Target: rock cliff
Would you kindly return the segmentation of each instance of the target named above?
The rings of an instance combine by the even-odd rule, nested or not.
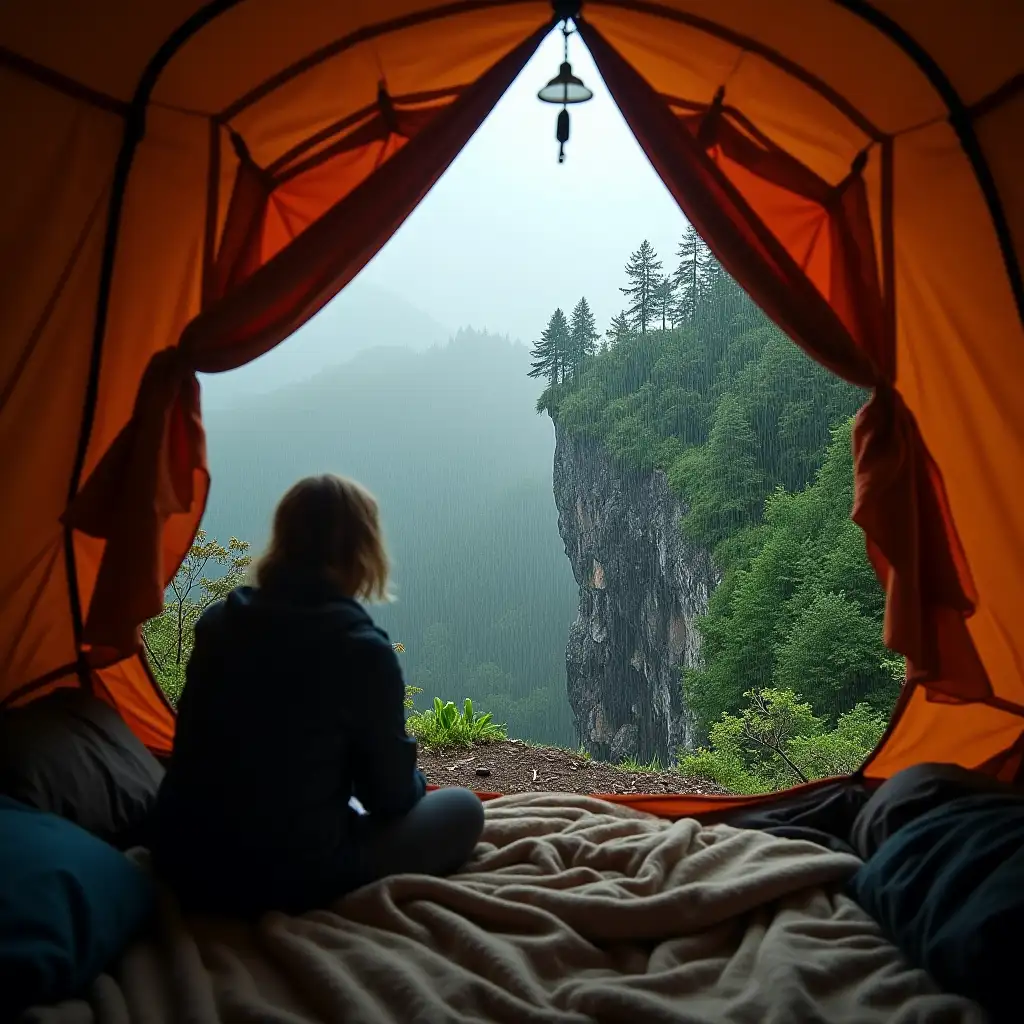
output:
[[[693,620],[706,611],[716,576],[708,553],[687,543],[678,525],[685,506],[670,491],[663,472],[633,472],[617,465],[600,444],[556,428],[553,485],[561,535],[579,588],[579,611],[570,631],[566,651],[568,694],[583,745],[595,757],[616,762],[631,756],[646,762],[657,756],[665,765],[679,746],[690,746],[690,730],[682,698],[680,668],[698,664],[699,640]]]

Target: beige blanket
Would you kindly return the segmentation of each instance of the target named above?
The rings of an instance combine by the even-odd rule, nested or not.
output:
[[[686,820],[674,824],[588,798],[555,794],[522,794],[488,804],[485,836],[466,872],[449,880],[405,875],[368,887],[326,910],[295,918],[268,914],[257,927],[209,919],[183,921],[166,896],[157,935],[132,947],[113,976],[101,978],[86,1001],[33,1012],[33,1019],[54,1024],[213,1024],[217,1022],[392,1022],[396,1024],[495,1021],[509,1024],[672,1021],[794,1024],[807,1021],[954,1024],[984,1021],[982,1013],[966,1000],[940,994],[924,973],[909,968],[866,915],[837,890],[858,866],[856,859],[805,843]]]

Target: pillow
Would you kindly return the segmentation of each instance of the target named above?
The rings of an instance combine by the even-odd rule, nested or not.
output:
[[[988,1011],[992,1022],[1020,1021],[1019,943],[1024,927],[1024,800],[1019,795],[984,794],[959,797],[908,822],[887,839],[851,880],[852,895],[879,924],[910,961],[929,972],[936,982],[948,991],[972,998]]]
[[[115,709],[80,689],[63,689],[20,708],[5,711],[0,718],[0,793],[37,809],[59,814],[120,849],[146,844],[146,832],[164,769],[129,729]]]
[[[144,923],[154,907],[155,894],[153,880],[127,856],[68,821],[0,796],[0,1020],[11,1020],[28,1006],[53,1003],[77,995],[113,962]]]

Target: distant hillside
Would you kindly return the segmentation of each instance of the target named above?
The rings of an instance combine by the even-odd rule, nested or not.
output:
[[[203,375],[202,380],[204,410],[224,408],[252,396],[267,394],[285,385],[308,380],[324,370],[344,363],[358,352],[383,346],[420,350],[447,343],[452,331],[395,293],[356,280],[290,338],[262,357],[230,373]]]
[[[295,479],[310,472],[335,471],[357,477],[379,496],[396,568],[397,603],[373,612],[383,626],[407,647],[403,660],[410,682],[425,688],[424,698],[474,699],[509,725],[511,734],[540,742],[575,744],[575,732],[566,697],[564,647],[576,604],[576,587],[558,532],[551,486],[553,434],[549,419],[535,415],[535,385],[526,376],[530,358],[525,347],[496,337],[464,330],[448,344],[420,352],[392,348],[370,350],[305,382],[205,413],[213,486],[204,528],[222,540],[233,534],[263,546],[276,500]]]

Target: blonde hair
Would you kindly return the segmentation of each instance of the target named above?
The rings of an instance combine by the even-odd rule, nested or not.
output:
[[[338,585],[347,596],[380,601],[390,600],[388,585],[390,567],[381,531],[377,500],[356,481],[330,474],[304,478],[293,485],[279,502],[274,515],[272,535],[268,548],[256,564],[254,574],[257,585],[268,586],[292,569],[311,571]]]

